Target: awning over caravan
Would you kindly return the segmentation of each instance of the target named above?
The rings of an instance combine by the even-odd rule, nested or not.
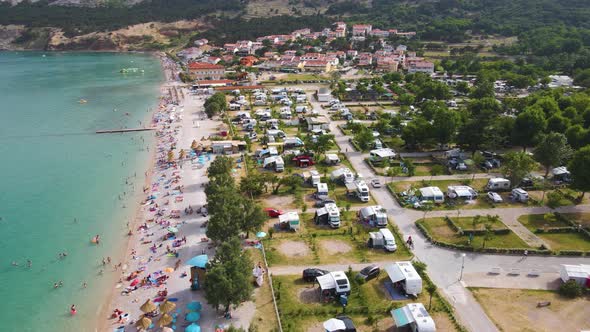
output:
[[[404,307],[397,309],[391,310],[391,313],[396,325],[397,328],[402,327],[414,322],[414,319],[408,307],[404,305]]]
[[[319,276],[316,279],[319,285],[321,290],[331,289],[335,289],[336,288],[336,284],[331,274],[325,274],[327,275]]]
[[[403,280],[406,279],[406,278],[403,272],[400,267],[396,264],[390,264],[384,267],[387,273],[390,278],[392,283],[398,282]]]

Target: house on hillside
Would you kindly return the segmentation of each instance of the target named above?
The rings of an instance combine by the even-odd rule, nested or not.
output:
[[[192,62],[188,64],[189,72],[192,78],[196,80],[219,80],[223,78],[225,73],[225,69],[224,66],[219,65],[200,62]]]

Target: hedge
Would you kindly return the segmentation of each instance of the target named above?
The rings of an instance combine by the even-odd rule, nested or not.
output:
[[[417,227],[427,239],[429,241],[433,244],[441,247],[459,250],[463,251],[483,253],[506,254],[522,255],[526,250],[529,255],[550,255],[553,253],[549,250],[541,249],[515,248],[495,248],[491,247],[483,248],[475,248],[471,246],[453,244],[448,242],[440,241],[435,240],[425,227],[425,226],[418,221],[416,223]],[[562,252],[556,253],[554,254],[560,255]]]
[[[590,231],[583,227],[579,227],[579,224],[576,223],[570,219],[558,212],[553,213],[557,219],[568,224],[573,228],[574,228],[574,231],[580,231],[585,235],[588,240],[590,240]]]
[[[484,229],[463,229],[453,222],[451,218],[447,216],[444,217],[444,218],[450,228],[459,233],[466,234],[481,235],[485,235],[486,230]],[[497,229],[493,229],[493,233],[496,235],[505,235],[511,233],[510,229],[506,228],[501,228]]]

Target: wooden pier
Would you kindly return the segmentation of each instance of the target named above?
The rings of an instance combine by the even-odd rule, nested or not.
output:
[[[149,131],[156,130],[156,128],[150,127],[144,128],[146,127],[142,128],[128,128],[122,129],[102,130],[98,130],[94,133],[99,134],[106,134],[117,133],[136,132]]]

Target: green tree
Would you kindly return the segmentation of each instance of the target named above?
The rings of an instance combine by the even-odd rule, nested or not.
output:
[[[568,169],[572,176],[573,181],[571,187],[574,189],[580,190],[582,194],[579,200],[583,199],[585,192],[590,191],[590,144],[580,149],[574,153],[572,159],[569,164]]]
[[[267,216],[264,212],[261,206],[251,199],[242,199],[241,206],[242,214],[240,215],[238,220],[241,230],[246,233],[246,238],[250,237],[249,236],[249,232],[255,232],[259,230],[267,219]]]
[[[266,187],[266,178],[265,174],[263,174],[256,172],[252,172],[247,176],[241,178],[239,188],[240,192],[247,195],[252,198],[253,197],[257,197],[261,195],[265,191]]]
[[[527,176],[535,169],[536,163],[531,156],[524,152],[508,152],[504,157],[504,161],[502,167],[502,172],[511,182],[512,186],[517,186]]]
[[[484,225],[484,234],[483,239],[482,248],[485,248],[487,242],[492,240],[494,238],[495,234],[491,223],[487,222]]]
[[[534,157],[545,169],[545,177],[546,179],[551,168],[561,166],[566,160],[570,158],[573,152],[567,143],[567,140],[564,134],[552,132],[542,137],[542,138],[534,151]]]
[[[559,290],[558,290],[560,295],[570,298],[575,298],[581,296],[583,293],[583,288],[574,280],[568,280],[568,281],[560,285]]]
[[[407,173],[409,177],[411,177],[415,175],[416,166],[415,165],[410,159],[404,159],[404,164],[407,170]]]
[[[453,140],[457,130],[459,118],[456,112],[451,110],[445,109],[440,109],[435,112],[433,119],[433,123],[432,127],[434,132],[434,136],[437,142],[442,145],[449,143]]]
[[[547,125],[544,112],[539,107],[534,107],[518,115],[515,122],[513,134],[513,142],[514,142],[523,147],[523,151],[525,151],[527,146],[531,146],[536,143],[536,142],[545,129]]]
[[[210,217],[207,226],[206,235],[212,240],[218,243],[220,243],[232,237],[239,235],[241,229],[240,228],[236,221],[244,213],[241,210],[235,199],[238,199],[242,198],[238,195],[231,199],[229,204],[225,204],[218,209],[214,209],[214,213],[210,213]]]
[[[207,270],[207,278],[204,284],[205,295],[206,301],[217,310],[220,306],[224,306],[227,312],[232,305],[237,306],[241,303],[250,299],[253,290],[251,273],[252,263],[249,256],[249,253],[241,248],[241,244],[238,238],[234,237],[229,240],[221,244],[217,249],[215,257],[208,265]]]
[[[205,112],[210,119],[214,116],[223,112],[227,109],[227,103],[226,99],[225,94],[218,92],[213,95],[206,100],[204,104]]]
[[[208,175],[211,179],[219,175],[227,175],[231,174],[231,169],[233,168],[234,162],[232,158],[227,156],[217,156],[211,163],[207,170]]]
[[[372,131],[368,128],[363,126],[360,130],[355,133],[354,138],[353,138],[361,149],[362,150],[364,151],[370,148],[372,143],[373,143],[374,139]]]
[[[426,291],[428,292],[429,296],[429,303],[428,310],[432,309],[431,308],[432,300],[433,295],[435,294],[437,290],[437,286],[434,283],[430,282],[426,287]]]
[[[316,158],[321,158],[319,157],[327,151],[328,151],[331,146],[334,139],[334,135],[330,135],[326,134],[328,135],[321,135],[317,136],[315,140],[309,139],[308,138],[307,147],[311,150],[316,154]]]

